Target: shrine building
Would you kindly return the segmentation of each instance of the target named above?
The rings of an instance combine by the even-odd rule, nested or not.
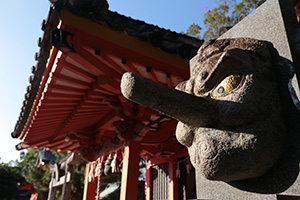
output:
[[[50,150],[56,149],[60,151],[78,152],[84,160],[89,161],[86,167],[84,200],[95,199],[97,181],[88,181],[88,174],[94,162],[104,162],[110,154],[114,154],[123,159],[120,199],[132,200],[137,199],[138,178],[140,157],[147,159],[145,189],[145,199],[164,199],[175,200],[196,198],[195,183],[195,171],[190,165],[187,149],[178,142],[175,136],[175,132],[177,121],[148,108],[129,101],[122,96],[120,89],[120,81],[124,72],[132,72],[156,82],[173,88],[179,83],[189,78],[189,60],[195,56],[203,41],[118,14],[109,10],[106,0],[91,0],[87,1],[73,0],[49,0],[51,4],[47,18],[42,23],[43,36],[38,39],[39,52],[35,54],[36,65],[32,67],[32,75],[29,79],[29,84],[23,105],[12,136],[22,141],[16,146],[19,150],[32,147]]]

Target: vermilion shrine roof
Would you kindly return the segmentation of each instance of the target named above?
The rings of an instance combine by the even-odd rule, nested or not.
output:
[[[177,142],[173,133],[177,122],[148,108],[127,101],[120,92],[120,80],[123,73],[130,71],[164,85],[174,87],[180,82],[189,77],[189,59],[194,56],[202,41],[133,19],[108,10],[106,5],[94,0],[95,6],[87,7],[83,1],[76,6],[70,1],[53,1],[52,5],[49,11],[47,19],[42,22],[43,35],[38,41],[40,50],[35,56],[37,63],[32,69],[33,74],[29,79],[30,84],[27,89],[20,116],[12,133],[12,137],[23,140],[16,148],[21,149],[31,147],[74,151],[79,149],[82,153],[93,150],[99,153],[106,145],[108,140],[110,148],[117,142],[122,144],[122,138],[126,140],[126,131],[134,122],[135,126],[135,140],[141,141],[144,150],[153,154],[161,148],[160,154],[170,155],[177,149],[182,148]],[[163,149],[156,144],[162,144],[168,142]]]

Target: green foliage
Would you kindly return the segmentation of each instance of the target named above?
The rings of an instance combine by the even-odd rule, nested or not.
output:
[[[49,184],[51,179],[51,175],[49,171],[49,167],[47,168],[37,167],[36,164],[39,154],[38,150],[33,148],[29,148],[27,153],[21,152],[20,158],[21,160],[17,165],[21,170],[27,182],[32,183],[42,199],[47,199],[49,187]],[[72,185],[72,189],[71,193],[72,199],[82,199],[84,183],[84,175],[85,171],[86,161],[82,160],[81,159],[80,163],[75,166],[74,171],[74,177]],[[144,199],[144,170],[146,163],[145,159],[141,158],[140,163],[140,170],[138,199]],[[121,173],[119,174],[112,174],[108,176],[102,175],[101,186],[102,184],[103,188],[110,183],[121,183]],[[57,159],[55,162],[60,162],[66,155],[67,157],[67,152],[63,152],[59,153],[56,151],[50,151],[55,155]],[[61,188],[58,188],[56,195],[56,199],[60,199],[62,193]]]
[[[252,12],[256,7],[256,4],[261,0],[243,0],[239,3],[236,3],[234,6],[234,11],[232,13],[232,18],[235,23],[239,21],[246,16]]]
[[[83,196],[84,184],[84,179],[86,163],[87,162],[82,159],[81,160],[75,167],[74,172],[74,177],[72,185],[72,191],[71,195],[73,199],[76,199],[81,200]]]
[[[8,199],[17,198],[19,194],[19,188],[24,179],[21,174],[18,168],[12,166],[11,163],[5,164],[7,163],[0,163],[0,199]]]
[[[51,175],[49,171],[49,167],[47,168],[40,167],[38,168],[36,164],[39,154],[38,150],[33,148],[29,148],[27,153],[21,152],[20,157],[21,161],[16,165],[22,169],[23,176],[24,176],[27,182],[32,183],[37,191],[40,195],[42,199],[47,199],[49,187],[49,184],[51,179]],[[82,199],[83,190],[84,176],[85,166],[86,162],[81,159],[80,163],[75,166],[74,173],[74,180],[72,184],[72,189],[71,194],[74,199]],[[67,156],[67,152],[63,152],[57,153],[59,152],[52,150],[54,151],[50,151],[55,155],[57,159],[55,162],[59,162],[61,160],[66,156]],[[57,194],[58,200],[61,193],[61,188],[59,188]]]
[[[256,8],[256,4],[261,0],[218,0],[218,6],[210,11],[206,6],[205,9],[207,10],[203,17],[203,22],[206,28],[205,32],[203,34],[202,39],[210,40],[219,37],[219,32],[220,28],[225,27],[232,27],[237,23],[243,18],[252,12]],[[196,32],[200,32],[201,28],[198,24],[193,23],[188,29],[184,34],[195,37],[201,38],[200,34]]]
[[[233,1],[221,0],[219,1],[219,5],[218,7],[213,9],[214,10],[209,10],[204,14],[203,21],[207,29],[204,33],[203,35],[203,39],[214,39],[218,37],[218,32],[220,27],[226,27],[231,26],[235,23],[234,22],[229,14],[229,10],[230,6],[234,3]]]
[[[190,25],[186,32],[181,32],[181,34],[183,34],[193,37],[200,38],[200,32],[201,28],[198,24],[194,23]]]
[[[47,196],[48,188],[50,180],[50,174],[48,169],[43,168],[39,168],[36,166],[36,162],[38,157],[38,152],[35,148],[30,148],[26,154],[23,151],[20,156],[21,160],[21,162],[19,162],[17,166],[21,168],[23,176],[25,177],[26,181],[33,184],[35,188],[42,197],[43,197]]]

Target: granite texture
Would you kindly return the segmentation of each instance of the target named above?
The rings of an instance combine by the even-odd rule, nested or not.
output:
[[[201,117],[197,117],[198,124],[192,125],[181,120],[177,125],[176,135],[179,142],[188,147],[191,161],[198,172],[208,179],[212,180],[227,181],[235,181],[258,177],[266,173],[277,161],[284,149],[286,134],[281,114],[281,106],[279,98],[277,82],[272,64],[271,55],[266,44],[257,40],[248,38],[241,38],[237,39],[227,39],[204,43],[198,52],[197,58],[190,79],[178,85],[177,89],[192,95],[198,97],[199,101],[192,106],[205,106],[200,101],[202,98],[213,104],[215,117],[209,118],[212,120],[203,122]]]
[[[276,50],[273,49],[272,56],[279,86],[279,93],[283,108],[283,112],[284,122],[287,129],[287,145],[284,152],[278,161],[267,173],[260,177],[243,181],[229,182],[211,181],[206,179],[197,171],[197,199],[256,199],[260,200],[279,199],[287,200],[296,199],[300,199],[300,182],[299,169],[300,147],[300,118],[298,109],[299,107],[299,87],[298,87],[300,59],[299,49],[299,43],[300,33],[293,7],[292,1],[286,0],[268,0],[256,10],[218,39],[232,38],[249,37],[270,42]]]

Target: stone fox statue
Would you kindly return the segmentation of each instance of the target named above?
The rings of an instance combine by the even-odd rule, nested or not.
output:
[[[124,73],[121,84],[121,91],[126,98],[154,109],[179,120],[176,132],[176,136],[179,142],[188,148],[192,164],[206,179],[230,182],[258,177],[266,173],[278,160],[284,149],[286,133],[281,114],[281,103],[279,98],[277,82],[272,64],[271,55],[267,46],[264,42],[248,38],[239,38],[237,39],[228,39],[205,42],[199,49],[190,79],[181,83],[174,89],[156,83],[131,73]]]

